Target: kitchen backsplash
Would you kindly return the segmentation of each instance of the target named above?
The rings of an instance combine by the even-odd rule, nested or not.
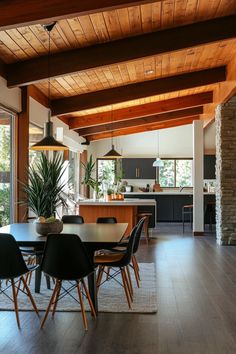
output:
[[[155,180],[148,179],[146,180],[133,180],[130,179],[126,180],[128,183],[128,185],[133,186],[133,192],[140,192],[140,189],[138,188],[146,188],[147,185],[151,186],[150,187],[150,191],[154,190],[153,189],[153,186],[155,182]],[[203,186],[206,192],[214,192],[215,188],[215,180],[206,180],[208,179],[204,180],[204,184]],[[177,190],[178,192],[179,188],[163,188],[162,187],[163,191],[167,191],[171,189],[173,191]],[[192,191],[192,187],[184,187],[185,191],[190,190],[188,191]]]

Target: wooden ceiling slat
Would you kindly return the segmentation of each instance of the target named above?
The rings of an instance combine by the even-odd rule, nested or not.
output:
[[[213,91],[198,94],[172,98],[168,100],[150,103],[116,110],[87,115],[83,116],[75,117],[66,116],[66,123],[68,124],[70,129],[81,129],[87,127],[91,127],[97,125],[108,123],[121,121],[128,120],[141,117],[154,115],[162,113],[185,109],[185,108],[201,106],[213,102]],[[62,115],[63,120],[65,123],[65,120]]]
[[[195,120],[200,120],[199,116],[196,116],[188,118],[177,119],[173,121],[160,123],[152,125],[150,125],[139,127],[135,127],[123,129],[119,131],[115,131],[98,134],[91,135],[87,137],[87,141],[91,142],[93,141],[100,140],[108,138],[121,136],[140,133],[154,130],[163,129],[190,124]]]
[[[172,111],[173,112],[164,113],[156,115],[142,117],[134,119],[120,121],[118,122],[114,122],[107,124],[94,126],[89,128],[77,129],[76,131],[80,136],[87,137],[87,136],[102,133],[109,131],[115,131],[128,128],[135,127],[157,124],[161,122],[171,121],[176,119],[195,116],[203,113],[203,106],[198,107],[190,108],[182,110]]]
[[[65,18],[74,17],[85,14],[105,11],[117,8],[127,7],[136,4],[140,5],[144,3],[153,2],[154,0],[128,0],[104,0],[101,2],[94,0],[88,0],[84,1],[72,0],[68,1],[62,0],[47,0],[47,6],[41,1],[24,0],[24,4],[22,7],[22,2],[18,1],[5,1],[0,2],[0,24],[1,22],[0,30],[19,27],[29,24],[47,22],[53,21]],[[160,0],[155,0],[156,1],[162,1]]]
[[[146,57],[153,55],[159,55],[191,47],[226,39],[232,38],[236,36],[236,29],[235,24],[236,20],[236,16],[228,16],[230,17],[216,19],[196,24],[176,28],[164,31],[152,33],[102,44],[86,48],[73,50],[61,53],[57,53],[51,56],[51,76],[56,76],[99,67]],[[47,56],[45,56],[18,63],[9,65],[8,84],[10,86],[24,85],[35,81],[42,80],[48,76],[47,63]],[[169,54],[167,58],[166,70],[169,71]],[[202,36],[198,33],[205,33]]]
[[[69,97],[52,101],[52,111],[54,115],[62,114],[96,107],[103,106],[145,97],[164,93],[173,91],[182,90],[194,87],[207,85],[218,82],[225,81],[226,77],[225,68],[223,67],[213,69],[200,71],[154,80],[144,82],[120,87],[107,90],[99,91],[81,95]]]

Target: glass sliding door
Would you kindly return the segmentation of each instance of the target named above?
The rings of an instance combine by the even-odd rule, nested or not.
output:
[[[14,221],[14,192],[15,188],[14,183],[14,170],[13,166],[15,165],[13,160],[14,156],[12,148],[13,144],[12,143],[14,134],[13,133],[13,128],[14,114],[8,111],[4,108],[0,107],[0,225],[6,225]]]

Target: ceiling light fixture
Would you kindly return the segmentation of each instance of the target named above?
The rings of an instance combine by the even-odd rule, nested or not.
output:
[[[51,110],[49,107],[48,116],[48,120],[44,125],[44,137],[42,140],[35,144],[30,147],[31,150],[42,151],[48,150],[55,151],[59,151],[57,150],[64,151],[69,149],[69,148],[60,142],[56,140],[53,136],[53,124],[51,120]],[[43,26],[44,28],[48,33],[49,38],[48,53],[48,99],[50,105],[51,94],[51,90],[50,69],[50,65],[51,43],[51,32],[54,27],[56,23],[57,22],[54,22]]]
[[[162,167],[164,164],[162,160],[160,159],[159,154],[159,132],[157,129],[157,155],[156,159],[153,163],[153,167]]]
[[[154,70],[152,69],[148,69],[150,70],[146,70],[145,73],[147,75],[153,74],[154,72]]]
[[[115,149],[113,141],[113,131],[112,129],[111,138],[111,150],[108,151],[104,156],[104,158],[115,159],[122,158],[122,155],[118,153]],[[112,106],[111,114],[111,118],[112,128],[114,128],[113,123],[114,123],[113,118],[113,108]]]

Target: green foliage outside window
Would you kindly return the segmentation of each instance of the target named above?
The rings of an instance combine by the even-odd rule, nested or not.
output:
[[[188,159],[163,159],[163,166],[159,168],[159,177],[160,185],[163,187],[191,187],[192,185],[192,160]]]
[[[160,167],[159,170],[159,177],[160,185],[163,187],[174,187],[175,185],[175,179],[174,164],[174,160],[163,160],[163,167]]]
[[[10,218],[10,125],[0,125],[0,172],[1,176],[0,183],[0,224],[3,225],[9,224]]]

